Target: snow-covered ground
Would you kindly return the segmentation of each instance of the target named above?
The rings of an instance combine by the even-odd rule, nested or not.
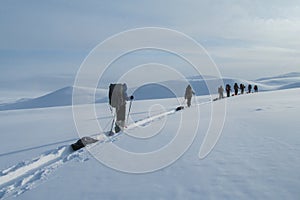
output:
[[[78,140],[78,135],[74,124],[71,106],[17,110],[8,110],[0,112],[1,117],[0,128],[2,140],[0,148],[0,199],[132,199],[298,199],[300,195],[300,156],[299,116],[300,110],[300,88],[274,91],[262,92],[232,97],[223,100],[199,104],[187,109],[152,121],[146,125],[154,130],[163,125],[160,134],[152,138],[139,140],[131,138],[125,135],[120,135],[114,143],[123,148],[127,148],[132,151],[145,152],[157,149],[169,142],[173,138],[182,114],[190,119],[190,123],[197,123],[193,117],[194,111],[199,106],[201,115],[197,135],[194,142],[185,154],[173,164],[156,172],[141,174],[133,174],[120,172],[107,167],[92,156],[86,148],[73,153],[68,145]],[[221,137],[212,152],[205,159],[200,160],[198,156],[200,147],[209,126],[211,104],[223,104],[225,100],[227,106],[226,119]],[[180,104],[176,99],[137,100],[133,105],[131,118],[135,121],[169,111]],[[106,128],[112,117],[106,104],[97,104],[97,117],[94,119],[82,117],[89,133],[89,124],[97,120]],[[199,97],[199,102],[208,102],[208,97]],[[90,127],[90,134],[95,134],[94,130]],[[108,145],[108,143],[100,143],[99,145]]]

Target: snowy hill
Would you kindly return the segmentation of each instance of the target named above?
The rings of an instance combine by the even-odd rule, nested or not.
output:
[[[282,86],[278,88],[279,90],[284,89],[299,88],[300,86],[300,82],[296,82],[294,83],[289,83]]]
[[[0,111],[3,110],[27,109],[36,108],[52,107],[59,106],[67,106],[72,105],[72,99],[73,87],[65,87],[63,88],[55,91],[40,97],[29,99],[21,99],[13,103],[9,103],[3,104],[0,105]],[[78,98],[82,103],[86,103],[87,101],[86,100],[88,96],[92,96],[94,94],[94,90],[93,89],[85,88],[77,88],[80,92],[77,92],[81,94]],[[106,90],[97,89],[96,94],[96,96],[104,96],[108,93],[107,92]],[[90,102],[88,103],[92,103],[94,102]]]
[[[167,144],[176,134],[176,128],[182,116],[187,117],[191,124],[197,123],[193,116],[196,107],[200,108],[201,114],[200,125],[194,142],[185,154],[173,164],[155,172],[136,175],[116,171],[105,166],[97,160],[85,149],[70,153],[69,145],[78,139],[72,113],[71,107],[32,109],[0,112],[0,130],[3,142],[0,148],[0,199],[18,199],[22,200],[37,199],[72,199],[76,200],[89,199],[298,199],[300,183],[299,165],[300,141],[299,133],[300,89],[284,90],[242,95],[214,102],[209,102],[192,107],[152,122],[147,125],[150,130],[154,130],[163,125],[158,135],[145,139],[134,139],[126,135],[121,136],[113,143],[121,147],[136,152],[144,152],[156,150]],[[198,154],[211,118],[210,112],[211,104],[219,105],[225,101],[227,105],[226,120],[221,137],[212,152],[203,160],[199,159]],[[133,104],[131,118],[135,120],[146,118],[150,114],[163,113],[178,105],[177,99],[137,101]],[[82,114],[82,120],[86,125],[87,131],[94,135],[91,125],[95,120],[104,125],[111,121],[111,114],[106,104],[97,104],[97,118],[91,119]],[[136,130],[139,134],[146,134],[146,130],[141,127]],[[162,105],[166,109],[159,109],[152,106],[157,104]],[[98,144],[104,148],[107,144]]]
[[[300,72],[291,72],[289,73],[280,75],[271,77],[267,77],[256,79],[258,81],[270,81],[280,79],[287,79],[294,78],[299,79],[300,75]]]
[[[0,110],[7,110],[24,109],[39,108],[72,105],[72,95],[73,87],[66,87],[40,97],[21,99],[12,103],[4,103],[0,104]],[[128,90],[128,94],[132,94],[135,96],[135,100],[158,99],[179,97],[184,96],[185,89],[187,85],[186,80],[171,80],[163,82],[147,84],[140,87],[130,88]],[[232,86],[236,83],[242,83],[247,86],[249,84],[258,85],[259,91],[268,91],[285,89],[296,88],[300,88],[300,73],[291,73],[273,77],[263,78],[251,81],[235,78],[223,78],[224,85],[229,84]],[[219,82],[214,77],[206,76],[196,76],[187,78],[187,80],[191,85],[197,96],[209,95],[207,84],[211,85],[216,89],[215,93],[217,93],[218,84]],[[77,88],[79,96],[77,102],[78,104],[91,103],[103,103],[108,102],[107,94],[108,94],[107,89],[97,89],[94,102],[89,102],[86,100],[94,94],[94,90],[89,88]]]
[[[261,78],[256,80],[256,82],[267,85],[275,87],[277,89],[287,89],[292,88],[299,87],[300,83],[300,73],[294,72],[290,73],[277,76],[271,77]]]

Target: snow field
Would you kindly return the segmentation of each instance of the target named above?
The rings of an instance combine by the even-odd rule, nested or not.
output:
[[[72,117],[70,107],[50,108],[0,112],[2,120],[1,124],[2,134],[6,141],[1,147],[1,171],[0,179],[2,183],[0,192],[1,198],[16,199],[51,199],[55,198],[72,199],[93,199],[97,198],[110,199],[274,199],[297,199],[300,195],[299,191],[300,181],[299,165],[300,139],[298,132],[300,126],[298,118],[300,109],[299,101],[300,97],[300,89],[285,90],[243,95],[237,96],[222,100],[227,102],[227,109],[225,125],[220,139],[211,153],[203,160],[198,159],[198,153],[209,124],[210,116],[210,103],[199,105],[201,118],[197,137],[187,152],[172,165],[156,172],[137,175],[118,172],[107,167],[100,163],[85,149],[65,156],[67,145],[78,138],[72,126]],[[119,137],[115,144],[134,151],[149,151],[166,144],[173,136],[180,113],[165,117],[166,122],[165,127],[160,134],[149,140],[134,140],[135,145],[130,137],[123,135]],[[169,99],[159,100],[138,101],[133,107],[132,114],[132,120],[149,117],[148,108],[155,103],[166,105],[166,111],[178,103]],[[106,125],[110,121],[109,110],[105,109],[106,105],[98,104],[98,119],[85,119],[88,128],[91,121],[97,120]],[[156,126],[161,120],[154,120],[146,126]],[[188,115],[195,107],[183,110]],[[22,140],[13,140],[18,135]],[[12,121],[18,125],[12,126]],[[25,138],[38,138],[29,140]],[[221,103],[217,101],[211,103]]]

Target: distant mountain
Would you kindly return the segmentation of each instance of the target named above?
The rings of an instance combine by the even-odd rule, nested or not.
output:
[[[20,109],[39,108],[48,107],[65,106],[72,105],[72,101],[73,87],[65,87],[63,88],[55,91],[40,97],[29,99],[22,99],[17,101],[13,103],[3,104],[0,105],[0,110],[11,110]],[[89,97],[94,94],[94,90],[87,88],[78,88],[76,89],[80,91],[80,96],[77,96],[77,99],[79,99],[79,104],[82,103],[94,103],[92,102],[88,102],[86,101],[87,97]],[[106,95],[106,91],[102,90],[97,90],[96,95],[97,96],[102,96]]]
[[[169,98],[173,98],[177,96],[167,87],[159,84],[153,83],[151,84],[143,85],[143,86],[136,88],[132,94],[135,98],[135,100],[152,99],[158,99]]]
[[[299,88],[300,88],[300,80],[299,82],[287,84],[280,87],[278,89],[282,90],[283,89]]]
[[[296,72],[292,72],[294,73],[290,73],[272,77],[261,78],[256,80],[256,82],[271,87],[273,87],[273,90],[287,89],[291,88],[295,88],[300,87],[300,73]]]
[[[290,73],[284,74],[276,76],[271,77],[267,77],[256,79],[256,81],[263,81],[267,80],[266,81],[270,80],[279,79],[294,78],[298,78],[299,80],[300,76],[300,72],[292,72]]]

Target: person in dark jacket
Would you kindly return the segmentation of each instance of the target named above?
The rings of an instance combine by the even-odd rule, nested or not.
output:
[[[239,87],[237,83],[235,83],[234,86],[234,94],[237,95],[238,95],[238,91]]]
[[[244,94],[245,85],[241,83],[240,86],[241,94]]]
[[[230,97],[231,86],[228,84],[227,83],[225,90],[226,88],[227,97]]]
[[[251,93],[252,87],[252,85],[250,83],[248,86],[248,93]]]
[[[253,89],[254,89],[254,92],[258,92],[258,86],[256,84]]]

